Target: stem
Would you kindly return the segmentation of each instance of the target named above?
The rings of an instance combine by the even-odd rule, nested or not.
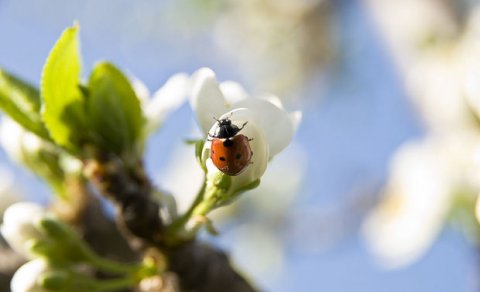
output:
[[[112,273],[125,274],[135,275],[140,269],[141,271],[142,266],[136,265],[127,264],[119,262],[113,261],[93,255],[94,256],[90,256],[88,260],[90,264],[97,268],[101,270],[112,272]]]
[[[204,216],[216,206],[218,202],[217,196],[214,193],[214,192],[219,190],[217,189],[213,191],[212,192],[211,190],[212,194],[209,195],[207,199],[202,201],[201,204],[197,205],[194,209],[192,213],[193,215],[197,215]]]

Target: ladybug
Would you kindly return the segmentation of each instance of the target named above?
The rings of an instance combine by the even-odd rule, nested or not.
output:
[[[244,135],[238,134],[248,122],[246,122],[240,127],[232,123],[228,117],[224,119],[217,120],[218,126],[213,134],[208,133],[209,141],[212,141],[211,146],[210,156],[214,165],[221,171],[226,174],[231,176],[235,176],[241,173],[251,162],[253,154],[249,142],[253,139],[250,139]]]

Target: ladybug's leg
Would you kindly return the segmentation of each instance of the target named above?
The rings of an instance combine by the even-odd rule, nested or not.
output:
[[[239,129],[238,131],[242,130],[248,122],[247,120]]]
[[[209,133],[208,132],[207,141],[214,141],[212,140],[216,137],[213,136]]]

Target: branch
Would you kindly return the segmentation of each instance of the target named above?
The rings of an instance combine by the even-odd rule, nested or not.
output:
[[[104,257],[125,262],[136,262],[140,258],[139,254],[133,251],[113,221],[104,212],[99,200],[92,191],[87,182],[82,176],[74,175],[66,179],[66,185],[68,190],[69,198],[67,201],[58,200],[53,207],[56,214],[60,216],[62,220],[72,225],[93,250]]]
[[[168,270],[175,273],[182,291],[215,292],[231,291],[238,292],[250,292],[255,290],[245,279],[236,272],[230,264],[226,255],[221,251],[204,244],[193,241],[183,242],[173,246],[167,243],[169,239],[164,236],[165,227],[159,216],[160,205],[150,197],[154,190],[145,174],[141,162],[134,168],[127,167],[117,158],[105,155],[98,155],[92,159],[85,161],[85,173],[104,196],[114,202],[118,209],[117,223],[129,240],[130,244],[137,249],[155,248],[165,255],[169,263]]]
[[[251,292],[256,291],[247,281],[232,268],[228,259],[225,253],[210,246],[203,243],[195,242],[189,242],[174,248],[170,248],[165,251],[170,261],[170,269],[180,277],[181,286],[184,291],[219,292],[229,291],[230,292]]]

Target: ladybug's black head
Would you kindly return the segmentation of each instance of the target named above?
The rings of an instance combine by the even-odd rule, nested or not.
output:
[[[231,120],[228,118],[223,119],[217,120],[218,126],[213,134],[214,135],[209,135],[214,138],[226,139],[231,138],[237,134],[242,128],[243,130],[243,126],[240,128],[234,124],[232,124]]]
[[[232,124],[230,119],[228,118],[223,119],[217,120],[217,122],[219,126],[219,127],[226,126],[231,126]]]

